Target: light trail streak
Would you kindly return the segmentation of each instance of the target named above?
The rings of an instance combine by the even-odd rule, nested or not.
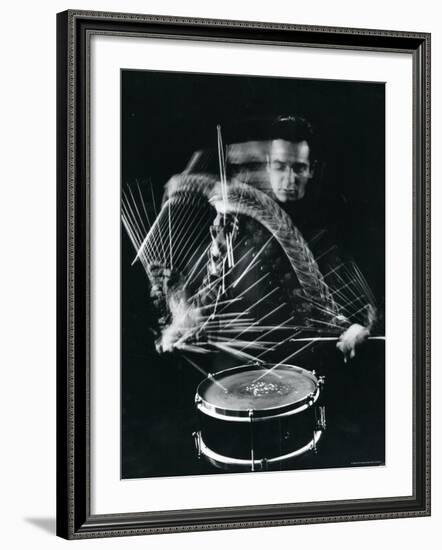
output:
[[[202,374],[204,375],[204,377],[209,379],[214,383],[220,387],[223,391],[228,392],[228,390],[218,381],[212,376],[209,374],[207,372],[185,355],[183,355],[184,359],[188,361],[192,366]]]
[[[253,381],[252,383],[254,383],[260,380],[272,372],[278,367],[285,363],[306,349],[314,343],[314,342],[310,341],[304,346],[297,350],[292,354],[288,356],[284,359],[269,369],[264,373]]]

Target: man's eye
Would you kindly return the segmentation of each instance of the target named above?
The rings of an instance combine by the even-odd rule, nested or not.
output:
[[[305,174],[308,170],[308,166],[305,164],[296,164],[295,163],[294,168],[295,173],[300,174]]]

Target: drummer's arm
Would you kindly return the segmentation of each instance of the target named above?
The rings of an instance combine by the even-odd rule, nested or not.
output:
[[[212,304],[215,306],[219,295],[219,291],[223,286],[224,282],[223,278],[227,268],[227,259],[228,249],[233,239],[228,243],[229,238],[236,235],[237,227],[237,221],[231,216],[224,216],[218,213],[210,229],[211,243],[208,253],[206,274],[203,280],[202,288],[199,294],[199,300],[203,306]]]

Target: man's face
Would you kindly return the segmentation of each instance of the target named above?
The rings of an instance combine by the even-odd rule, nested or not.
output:
[[[293,142],[277,139],[272,142],[268,159],[267,168],[271,186],[273,192],[279,202],[283,203],[300,200],[304,197],[306,190],[306,185],[313,175],[313,171],[310,162],[310,149],[307,141]]]

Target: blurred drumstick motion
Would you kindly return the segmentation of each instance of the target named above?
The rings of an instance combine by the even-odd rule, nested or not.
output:
[[[295,338],[291,338],[290,341],[293,342],[304,342],[325,341],[338,341],[340,338],[340,336],[334,336],[332,337],[315,337]],[[366,339],[369,340],[385,340],[385,336],[370,336]]]
[[[292,342],[307,342],[306,344],[292,354],[269,369],[256,379],[255,382],[259,381],[270,373],[272,373],[274,369],[286,363],[286,362],[294,357],[316,342],[319,341],[340,341],[342,334],[341,336],[329,337],[316,337],[294,338],[289,339]],[[366,340],[385,340],[385,336],[374,336],[372,337],[367,337]]]

